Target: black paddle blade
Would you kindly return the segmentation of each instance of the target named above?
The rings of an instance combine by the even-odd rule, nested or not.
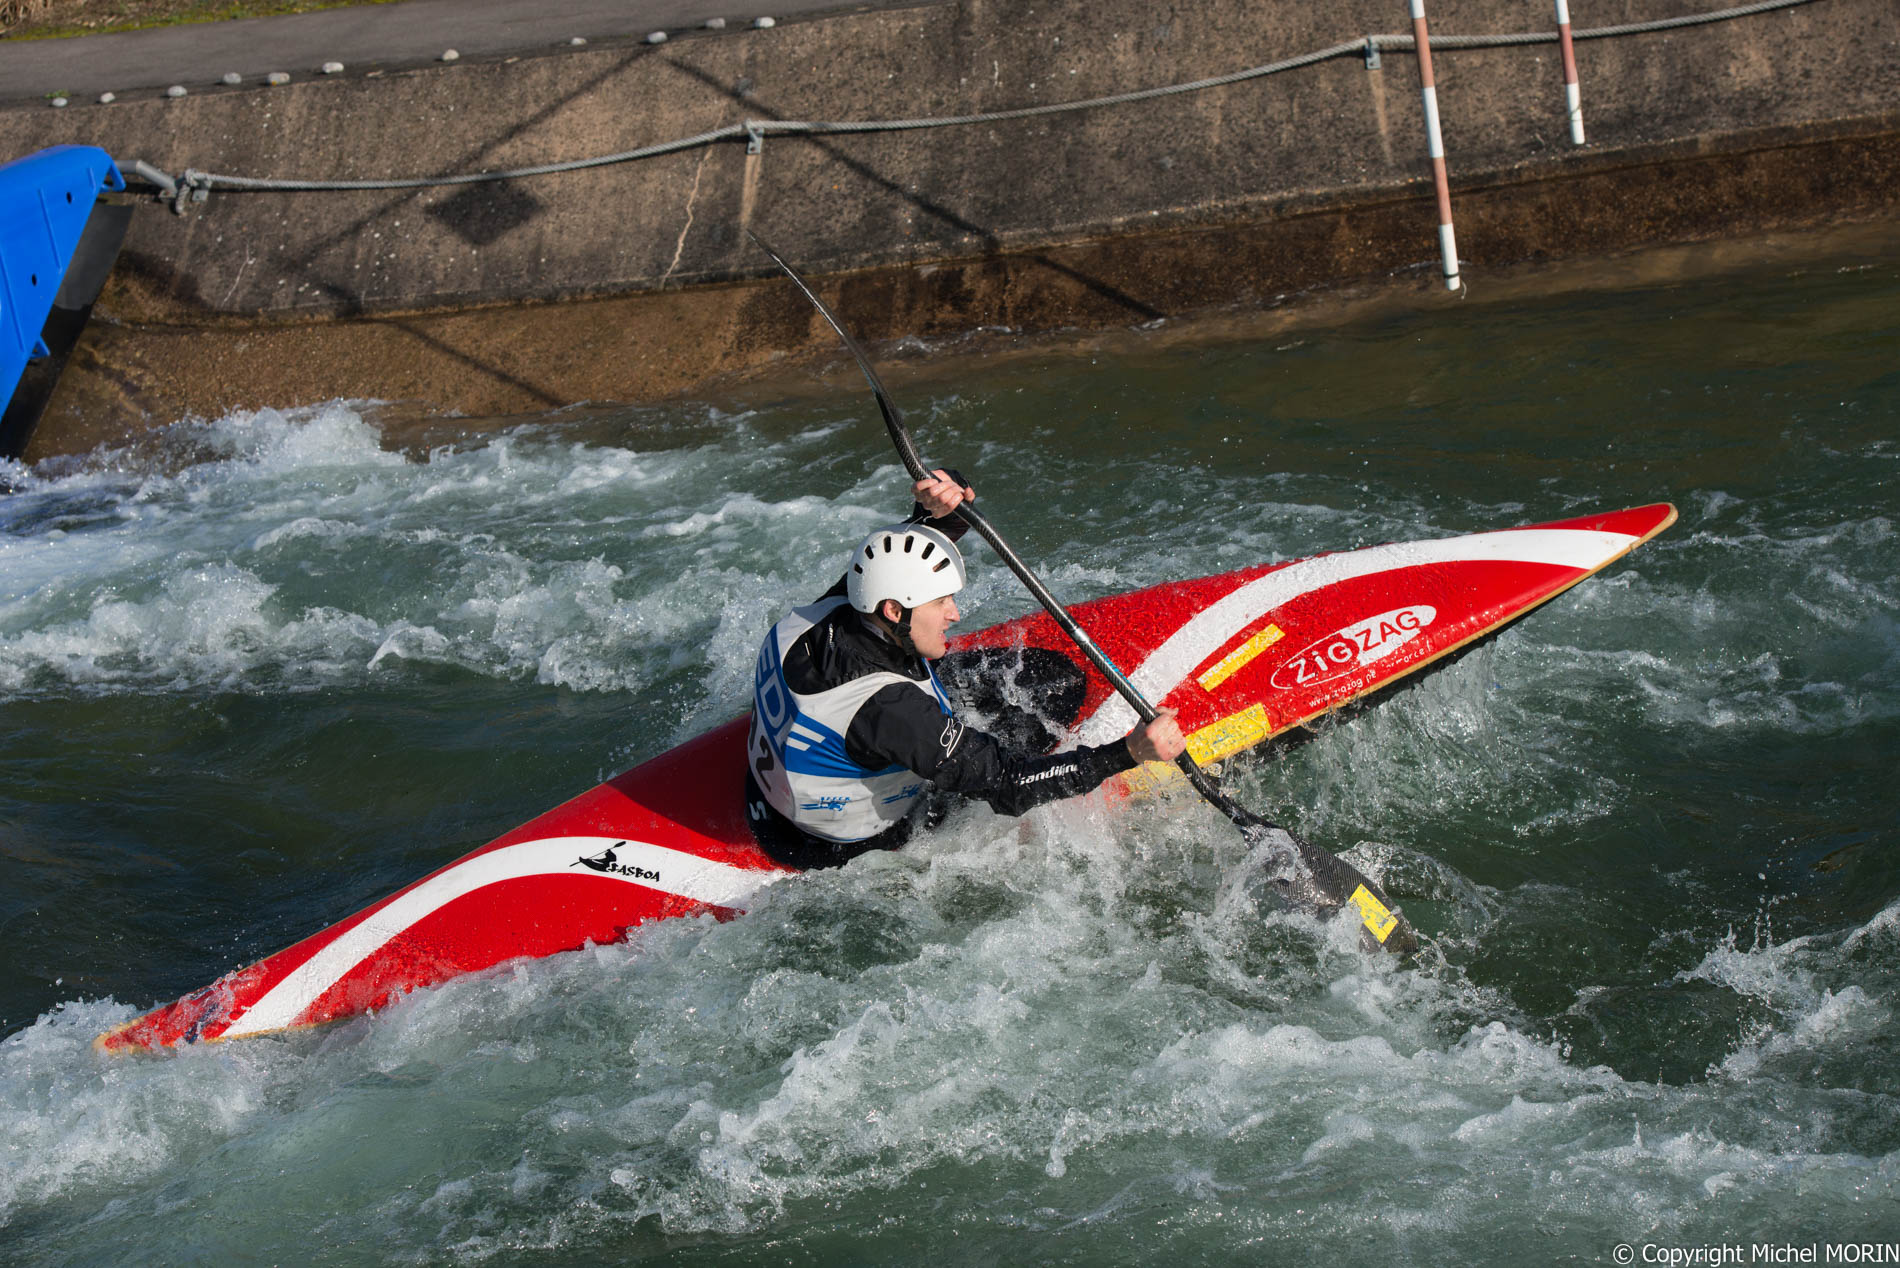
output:
[[[926,479],[926,468],[907,431],[900,411],[886,389],[865,350],[800,274],[774,249],[748,228],[747,234],[791,280],[834,331],[853,357],[870,387],[900,458],[915,480]]]
[[[1358,918],[1362,943],[1368,951],[1381,950],[1405,957],[1418,949],[1417,934],[1377,884],[1346,862],[1274,824],[1268,823],[1235,806],[1228,812],[1249,845],[1289,853],[1294,856],[1273,881],[1274,889],[1291,908],[1326,918],[1345,908]]]

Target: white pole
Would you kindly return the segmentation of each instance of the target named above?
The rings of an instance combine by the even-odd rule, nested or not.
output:
[[[1444,146],[1441,133],[1436,91],[1423,0],[1410,0],[1411,14],[1422,84],[1423,104],[1439,214],[1439,235],[1447,290],[1457,291],[1461,286],[1454,235]]]
[[[1580,146],[1585,143],[1580,97],[1580,87],[1573,45],[1571,23],[1567,0],[1555,0],[1565,84],[1566,104],[1572,143]]]

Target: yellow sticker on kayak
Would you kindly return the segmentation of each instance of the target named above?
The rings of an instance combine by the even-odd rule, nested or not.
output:
[[[1270,624],[1200,676],[1198,680],[1203,689],[1211,692],[1284,636],[1283,631],[1276,625]]]
[[[1362,884],[1356,887],[1348,901],[1357,906],[1365,927],[1383,944],[1398,922],[1398,918]]]
[[[1271,724],[1263,704],[1255,704],[1247,709],[1219,720],[1190,734],[1187,738],[1187,746],[1196,763],[1204,766],[1216,762],[1271,738]]]

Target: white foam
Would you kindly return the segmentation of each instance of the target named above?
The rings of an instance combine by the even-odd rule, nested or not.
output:
[[[376,637],[375,626],[357,614],[309,607],[287,620],[269,610],[276,588],[246,569],[229,565],[209,565],[171,573],[151,597],[134,601],[99,596],[87,617],[0,639],[0,689],[18,690],[48,679],[76,685],[235,688],[260,669],[294,665],[319,678]]]
[[[383,450],[379,433],[362,418],[363,403],[334,401],[316,407],[282,412],[273,409],[234,412],[207,425],[203,439],[215,450],[264,472],[306,472],[328,468],[401,467],[407,462],[400,454]]]
[[[755,569],[761,544],[801,562],[888,515],[869,505],[805,495],[774,503],[722,486],[732,475],[720,451],[591,448],[525,429],[470,448],[437,450],[422,464],[383,450],[360,408],[338,402],[308,410],[239,412],[213,422],[178,424],[136,450],[104,451],[65,475],[36,477],[32,497],[85,511],[81,529],[22,536],[0,534],[0,690],[271,690],[352,683],[426,662],[591,691],[638,691],[711,638],[722,664],[752,657],[726,645],[743,622],[747,642],[775,596]],[[721,714],[745,698],[736,672],[720,705]],[[630,550],[628,536],[657,544]],[[829,580],[798,586],[817,593]]]
[[[0,1138],[7,1142],[8,1165],[0,1170],[0,1229],[22,1213],[78,1190],[110,1195],[167,1173],[245,1128],[264,1110],[269,1081],[250,1052],[205,1049],[173,1061],[149,1062],[101,1057],[90,1049],[95,1034],[134,1015],[132,1010],[108,1002],[66,1004],[0,1042]]]
[[[1900,899],[1885,907],[1861,926],[1853,930],[1843,942],[1843,951],[1851,951],[1865,943],[1891,938],[1900,934]]]
[[[252,550],[264,551],[282,542],[311,538],[328,539],[349,538],[363,535],[367,530],[358,525],[342,521],[325,519],[313,516],[304,516],[261,534],[252,544]]]
[[[412,1261],[793,1244],[811,1227],[952,1233],[979,1228],[1048,1257],[1113,1258],[1132,1228],[1198,1229],[1227,1246],[1322,1244],[1392,1261],[1455,1260],[1482,1228],[1495,1255],[1520,1254],[1530,1229],[1696,1228],[1819,1202],[1832,1215],[1892,1199],[1900,1162],[1875,1155],[1867,1091],[1830,1073],[1886,1032],[1894,904],[1850,934],[1694,951],[1685,981],[1743,995],[1758,1024],[1712,1076],[1677,1086],[1577,1055],[1510,997],[1511,943],[1488,941],[1527,893],[1487,891],[1387,845],[1353,852],[1369,870],[1469,912],[1457,935],[1410,966],[1361,957],[1352,925],[1283,915],[1265,898],[1260,866],[1216,813],[1179,798],[1112,813],[1085,801],[1009,822],[969,809],[903,851],[778,887],[743,921],[677,920],[636,932],[633,941],[464,978],[324,1032],[195,1050],[176,1061],[101,1063],[84,1042],[130,1008],[73,1004],[0,1043],[0,1130],[18,1146],[0,1183],[0,1220],[34,1225],[69,1259],[105,1259],[155,1232],[243,1229],[261,1258],[293,1258],[311,1239]],[[27,497],[98,498],[99,519],[0,539],[0,690],[202,690],[397,681],[420,665],[625,695],[661,718],[625,742],[651,752],[743,704],[760,633],[783,608],[823,590],[841,542],[901,510],[902,474],[825,465],[837,427],[801,427],[790,441],[723,420],[707,443],[580,445],[553,426],[409,461],[381,450],[359,410],[335,407],[178,428],[172,452],[37,480]],[[1438,677],[1236,789],[1298,810],[1303,830],[1340,824],[1409,843],[1461,812],[1533,872],[1525,832],[1558,841],[1644,801],[1644,783],[1600,772],[1588,731],[1655,724],[1679,741],[1850,717],[1848,695],[1894,657],[1885,529],[1873,521],[1779,537],[1757,531],[1757,503],[1710,495],[1699,534],[1663,540]],[[1071,598],[1176,577],[1186,555],[1216,567],[1495,521],[1440,494],[1368,509],[1364,484],[1173,468],[1131,510],[1108,499],[1018,541]],[[978,546],[969,606],[994,619],[1027,609],[1012,580]],[[1788,644],[1843,631],[1823,669]],[[977,433],[978,399],[946,407],[943,426]],[[994,440],[977,475],[1023,452]]]

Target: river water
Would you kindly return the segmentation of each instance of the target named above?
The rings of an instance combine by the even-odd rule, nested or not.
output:
[[[781,609],[826,587],[844,545],[908,500],[866,394],[844,366],[664,407],[581,409],[433,438],[368,402],[181,422],[131,447],[13,472],[0,527],[0,1258],[17,1263],[793,1262],[1426,1264],[1610,1259],[1614,1248],[1900,1243],[1900,534],[1900,270],[1891,251],[1853,251],[1700,277],[1264,326],[1244,322],[983,350],[891,348],[892,379],[929,457],[963,467],[1014,544],[1072,599],[1268,560],[1671,499],[1682,518],[1667,534],[1409,693],[1232,782],[1238,797],[1375,872],[1434,942],[1415,965],[1362,958],[1349,935],[1277,913],[1240,838],[1197,802],[1049,808],[1020,823],[965,809],[908,849],[772,888],[737,922],[674,921],[608,946],[465,978],[343,1025],[144,1060],[95,1056],[94,1034],[316,930],[544,808],[741,710],[757,640]],[[965,620],[974,628],[1027,610],[1007,571],[978,548]]]

